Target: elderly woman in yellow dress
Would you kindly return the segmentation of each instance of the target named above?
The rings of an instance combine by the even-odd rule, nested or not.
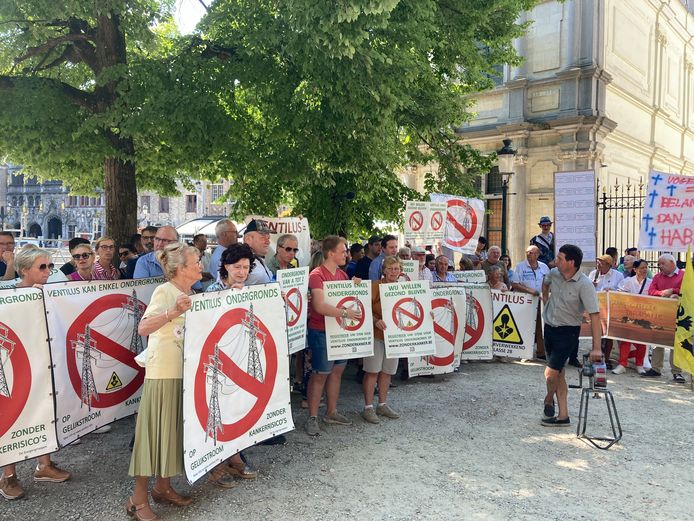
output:
[[[179,494],[171,487],[170,477],[183,473],[183,430],[182,399],[184,314],[192,305],[190,297],[193,284],[203,278],[198,249],[175,242],[157,253],[157,259],[163,268],[168,281],[155,289],[138,329],[140,335],[149,336],[146,361],[144,386],[135,431],[135,440],[129,474],[135,477],[134,493],[127,501],[126,508],[127,514],[140,521],[154,521],[159,519],[151,510],[148,499],[148,485],[150,476],[155,476],[155,484],[151,492],[154,501],[181,507],[191,504],[193,499]]]

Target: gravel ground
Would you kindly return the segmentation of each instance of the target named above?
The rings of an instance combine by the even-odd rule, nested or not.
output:
[[[624,432],[622,441],[607,451],[598,450],[575,437],[580,391],[570,389],[571,428],[544,428],[539,423],[544,392],[543,365],[529,362],[499,363],[476,362],[463,365],[459,373],[433,379],[420,378],[398,383],[389,403],[402,412],[402,419],[370,426],[359,417],[362,399],[350,365],[342,386],[341,409],[355,421],[351,427],[325,426],[321,436],[309,439],[301,428],[307,417],[293,394],[296,431],[289,433],[287,446],[255,447],[244,451],[260,474],[256,481],[243,482],[233,490],[219,490],[202,481],[190,488],[182,477],[173,482],[177,488],[193,495],[196,503],[184,509],[156,505],[155,511],[168,521],[193,519],[314,520],[540,520],[691,520],[691,493],[694,488],[694,453],[691,446],[694,421],[694,393],[689,385],[672,383],[667,376],[653,380],[640,379],[633,371],[609,378]],[[27,491],[27,499],[0,503],[0,520],[126,520],[123,508],[133,484],[127,473],[130,454],[127,446],[133,430],[132,418],[115,423],[109,434],[87,436],[81,445],[64,449],[54,459],[74,474],[73,480],[64,484],[35,484],[30,481],[30,463],[20,464],[17,472]],[[607,434],[605,400],[592,400],[588,433]],[[577,383],[577,372],[568,372],[570,383]]]

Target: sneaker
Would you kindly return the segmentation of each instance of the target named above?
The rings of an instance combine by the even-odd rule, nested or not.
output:
[[[376,414],[392,419],[398,419],[401,415],[390,407],[388,404],[378,405],[376,409]]]
[[[110,426],[112,425],[106,425],[93,431],[92,432],[92,433],[97,434],[102,434],[110,432],[112,427]]]
[[[612,373],[618,375],[623,374],[626,372],[626,368],[625,367],[621,365],[617,365],[612,371]]]
[[[307,421],[305,425],[305,429],[306,433],[310,436],[316,436],[320,435],[320,427],[318,422],[318,418],[314,416],[310,416]]]
[[[59,483],[67,481],[71,478],[71,473],[58,468],[54,462],[51,462],[42,468],[37,465],[34,475],[34,482],[48,482]]]
[[[681,373],[676,373],[674,374],[673,375],[673,381],[677,382],[678,383],[686,383],[686,381],[684,377]]]
[[[643,366],[636,366],[635,368],[637,373],[642,376],[645,374],[645,371]]]
[[[543,426],[552,427],[563,427],[571,425],[570,418],[561,419],[553,418],[544,419],[540,422]]]
[[[10,500],[20,499],[20,498],[24,497],[25,493],[24,489],[21,486],[16,476],[16,475],[7,476],[2,475],[0,478],[0,493],[5,499]]]
[[[380,420],[377,415],[373,407],[369,407],[364,409],[361,413],[362,418],[367,422],[373,424],[379,424]]]
[[[640,376],[649,378],[656,377],[660,377],[661,375],[661,373],[651,368],[652,369],[650,369],[642,374],[643,375]]]
[[[545,403],[544,406],[543,414],[543,418],[541,419],[545,420],[550,419],[555,417],[555,408],[554,403],[550,404]]]
[[[352,425],[352,421],[343,415],[336,411],[336,412],[331,415],[326,414],[323,418],[323,422],[330,425],[340,425],[347,426]]]

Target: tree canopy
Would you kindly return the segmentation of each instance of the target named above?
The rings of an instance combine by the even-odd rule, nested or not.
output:
[[[236,200],[235,213],[274,213],[283,202],[308,217],[317,236],[343,229],[355,233],[372,228],[376,220],[397,220],[406,200],[423,197],[401,184],[394,173],[408,164],[436,163],[439,167],[427,178],[427,190],[471,194],[475,175],[490,168],[490,160],[458,142],[454,128],[470,117],[471,94],[490,87],[495,65],[520,61],[511,43],[525,28],[516,23],[518,12],[532,7],[537,0],[343,0],[328,3],[311,0],[215,0],[193,36],[180,36],[171,21],[172,1],[140,0],[74,0],[57,3],[44,0],[11,0],[0,3],[0,151],[42,177],[61,179],[77,192],[105,188],[108,233],[122,237],[133,231],[136,209],[135,186],[171,193],[177,180],[230,178],[233,182],[228,197]]]

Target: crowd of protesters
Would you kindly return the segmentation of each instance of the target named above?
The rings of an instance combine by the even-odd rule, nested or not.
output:
[[[270,230],[265,221],[253,218],[244,229],[242,244],[234,221],[222,218],[215,226],[216,246],[209,252],[206,235],[196,235],[190,245],[180,242],[176,228],[148,226],[119,246],[111,237],[102,237],[93,244],[83,238],[71,238],[68,246],[72,260],[59,268],[69,280],[84,281],[164,276],[168,281],[157,288],[139,325],[139,334],[149,336],[144,386],[137,419],[129,474],[135,478],[134,492],[125,505],[128,515],[140,520],[157,520],[148,499],[185,507],[193,500],[173,490],[169,478],[182,473],[182,316],[191,306],[191,293],[236,288],[275,281],[277,271],[297,267],[298,238],[290,233],[279,237],[274,255],[268,256]],[[615,247],[596,258],[596,269],[586,275],[580,272],[583,255],[578,247],[566,244],[557,251],[549,217],[539,219],[540,233],[531,238],[525,251],[526,259],[513,266],[510,257],[481,236],[474,253],[460,257],[459,270],[484,270],[491,289],[525,293],[541,299],[535,335],[537,360],[546,361],[547,394],[544,400],[542,424],[548,426],[570,425],[566,395],[565,364],[578,366],[578,332],[584,312],[590,316],[593,336],[591,358],[609,357],[613,342],[601,339],[596,291],[620,291],[664,297],[678,297],[683,275],[672,255],[664,254],[658,260],[659,273],[653,276],[636,248],[628,248],[621,260]],[[364,243],[349,244],[343,237],[328,236],[312,247],[310,268],[307,349],[295,356],[292,390],[303,394],[302,407],[309,409],[305,430],[310,437],[321,434],[321,424],[350,425],[352,421],[337,410],[341,383],[346,361],[328,361],[324,317],[360,318],[360,311],[328,305],[323,294],[324,281],[372,280],[375,355],[362,360],[364,407],[360,415],[368,423],[377,424],[384,418],[396,420],[401,416],[388,402],[388,391],[399,360],[386,359],[378,284],[400,281],[404,260],[417,260],[420,281],[456,283],[452,258],[427,245],[407,244],[399,249],[396,235],[373,236]],[[45,284],[52,266],[49,252],[32,245],[15,252],[14,234],[0,231],[0,280],[18,279],[17,288]],[[659,377],[662,373],[664,349],[655,347],[649,368],[646,345],[620,342],[615,374],[625,373],[631,356],[635,358],[636,371],[644,377]],[[209,482],[226,489],[237,485],[233,478],[252,479],[257,475],[241,452],[209,472]],[[56,466],[49,456],[41,456],[33,476],[36,481],[62,482],[70,479],[70,473]],[[25,495],[12,465],[4,467],[0,481],[0,494],[9,500]],[[670,361],[674,382],[684,382],[683,372]],[[319,422],[319,408],[325,399],[326,410]],[[266,444],[285,443],[284,435]],[[148,494],[150,476],[156,480]]]

